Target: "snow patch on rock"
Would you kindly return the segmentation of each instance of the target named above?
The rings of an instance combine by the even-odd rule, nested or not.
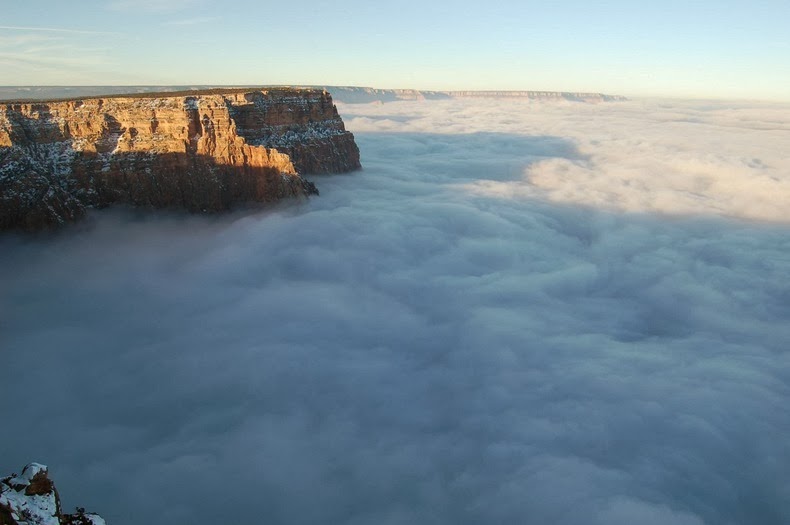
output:
[[[75,514],[62,514],[58,493],[53,482],[49,479],[47,466],[39,463],[30,463],[23,470],[21,474],[13,474],[0,480],[0,523],[11,525],[106,525],[105,520],[95,513],[86,513],[84,509],[78,508]]]

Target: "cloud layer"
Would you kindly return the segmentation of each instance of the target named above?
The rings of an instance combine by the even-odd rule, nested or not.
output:
[[[519,180],[475,180],[468,188],[483,195],[517,198],[535,197],[614,210],[682,215],[709,214],[782,222],[790,221],[786,204],[790,201],[790,158],[784,154],[790,128],[790,105],[726,102],[634,102],[603,106],[562,103],[549,105],[539,102],[511,102],[510,115],[504,113],[498,101],[479,101],[473,110],[465,101],[436,102],[444,111],[420,111],[401,105],[381,106],[378,111],[365,108],[354,124],[371,131],[428,131],[443,129],[456,133],[489,131],[490,119],[495,119],[497,131],[534,135],[547,133],[569,139],[579,148],[579,155],[573,157],[549,155],[526,168]],[[448,115],[458,115],[458,119],[448,122]],[[347,111],[354,113],[356,108],[349,106]]]
[[[113,523],[367,523],[780,524],[789,521],[790,344],[790,230],[777,202],[766,199],[769,222],[760,222],[748,197],[763,195],[758,174],[787,185],[787,164],[776,144],[787,108],[638,104],[591,106],[450,101],[340,107],[362,150],[364,172],[318,179],[321,197],[267,211],[219,218],[148,216],[113,211],[54,239],[0,239],[0,344],[5,350],[0,385],[7,431],[0,434],[3,473],[33,459],[49,464],[66,503],[83,502]],[[686,206],[687,174],[700,171],[711,180],[694,208]],[[740,191],[719,190],[724,180],[734,180]]]

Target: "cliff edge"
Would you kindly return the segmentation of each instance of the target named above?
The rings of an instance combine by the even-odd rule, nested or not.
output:
[[[26,466],[20,475],[13,474],[0,480],[0,525],[105,525],[105,521],[98,515],[93,513],[86,513],[84,509],[78,508],[74,514],[66,514],[62,513],[59,495],[53,483],[48,476],[48,470],[46,466],[36,463],[31,463]]]
[[[317,193],[315,186],[301,178],[300,174],[339,173],[360,168],[359,151],[351,133],[347,132],[329,93],[320,89],[273,88],[269,89],[230,89],[110,96],[67,100],[0,102],[0,230],[16,229],[37,230],[76,220],[89,208],[121,203],[158,208],[180,208],[195,212],[223,211],[241,202],[269,202]]]

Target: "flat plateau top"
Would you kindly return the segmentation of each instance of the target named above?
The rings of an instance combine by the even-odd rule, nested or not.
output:
[[[136,92],[128,93],[95,94],[45,99],[29,98],[0,99],[0,104],[41,104],[96,99],[119,98],[166,98],[175,97],[231,94],[264,91],[268,93],[287,95],[295,92],[306,93],[320,92],[320,89],[303,87],[264,86],[260,87],[239,87],[194,89],[171,91]]]

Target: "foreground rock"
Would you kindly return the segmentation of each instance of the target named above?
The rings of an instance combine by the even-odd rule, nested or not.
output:
[[[12,475],[0,480],[0,525],[105,525],[105,521],[97,514],[87,513],[83,509],[79,509],[73,514],[62,514],[59,496],[53,482],[49,479],[47,467],[36,463],[31,463],[25,467],[20,475]]]
[[[318,192],[300,174],[347,172],[359,168],[359,153],[352,134],[346,131],[329,94],[323,90],[280,88],[272,89],[221,89],[206,91],[118,96],[42,102],[0,102],[0,230],[14,229],[37,230],[79,219],[89,207],[103,207],[116,203],[159,208],[180,208],[195,212],[223,211],[241,202],[269,202]]]

